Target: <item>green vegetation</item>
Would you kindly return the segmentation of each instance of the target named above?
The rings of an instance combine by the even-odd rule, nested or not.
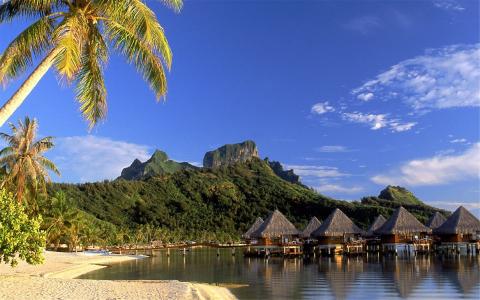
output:
[[[3,262],[12,266],[18,265],[18,259],[24,260],[30,264],[38,264],[43,261],[42,250],[45,244],[45,238],[44,234],[40,229],[40,225],[42,221],[39,217],[33,218],[28,216],[24,210],[24,206],[13,198],[12,194],[8,193],[3,189],[0,192],[0,263]]]
[[[80,110],[92,127],[106,115],[107,105],[103,71],[109,55],[108,46],[110,46],[134,65],[148,83],[158,99],[166,95],[167,89],[166,75],[163,67],[170,69],[172,61],[172,54],[163,29],[159,23],[155,14],[143,1],[137,0],[71,1],[45,0],[7,0],[0,3],[0,24],[18,19],[36,19],[13,40],[0,56],[0,84],[6,84],[22,75],[31,68],[38,58],[43,59],[17,91],[0,109],[0,127],[23,102],[47,71],[54,66],[59,76],[67,82],[76,84],[76,97],[80,105]],[[182,0],[162,0],[166,5],[178,12],[182,6]]]
[[[164,151],[156,150],[150,159],[143,163],[137,159],[128,167],[123,169],[120,178],[128,180],[139,180],[162,175],[167,174],[172,174],[181,170],[195,169],[198,168],[186,162],[179,163],[172,160],[169,160],[168,156]]]
[[[276,175],[265,161],[255,158],[243,163],[239,163],[226,167],[211,169],[185,170],[141,181],[132,181],[120,180],[80,184],[52,184],[49,188],[50,196],[61,190],[82,210],[97,219],[113,224],[116,228],[129,230],[148,225],[169,232],[175,232],[176,238],[182,240],[237,239],[251,224],[257,216],[266,217],[271,210],[278,208],[299,228],[303,228],[312,216],[316,216],[321,220],[325,219],[332,210],[338,207],[362,227],[366,229],[378,214],[382,214],[387,217],[392,214],[395,208],[404,204],[395,200],[387,200],[374,198],[366,198],[360,202],[339,201],[323,196],[304,186],[287,182]],[[439,210],[422,204],[404,206],[423,222],[433,213]]]
[[[54,163],[43,156],[44,153],[54,146],[52,137],[45,137],[35,142],[37,132],[38,124],[35,119],[31,120],[26,116],[24,121],[19,121],[18,127],[10,123],[12,134],[0,133],[0,137],[6,141],[8,146],[0,151],[0,165],[5,173],[1,183],[1,188],[6,188],[13,193],[19,202],[26,200],[30,203],[30,208],[35,209],[35,201],[28,201],[35,199],[39,191],[45,192],[46,181],[49,181],[48,171],[52,171],[58,174],[60,174]]]
[[[393,201],[407,205],[421,205],[424,203],[418,199],[415,195],[406,189],[402,187],[398,186],[388,186],[383,190],[381,191],[378,197],[379,198]]]

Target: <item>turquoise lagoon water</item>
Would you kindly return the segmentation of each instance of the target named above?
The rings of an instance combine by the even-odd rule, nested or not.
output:
[[[244,258],[241,254],[241,249],[236,249],[237,256],[231,256],[231,249],[222,249],[218,257],[216,249],[206,248],[198,248],[188,252],[184,256],[182,251],[172,250],[168,258],[165,251],[155,251],[153,257],[115,264],[107,268],[85,274],[80,278],[104,280],[170,280],[191,281],[218,284],[231,284],[242,286],[230,289],[240,299],[480,299],[480,256],[443,259],[435,256],[408,258],[383,258],[376,256],[349,258],[339,256],[332,258],[320,258],[308,260],[299,258],[295,259],[272,258],[268,259],[252,258]]]

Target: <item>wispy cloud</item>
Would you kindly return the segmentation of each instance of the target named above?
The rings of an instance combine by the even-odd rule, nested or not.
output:
[[[346,23],[345,23],[343,27],[349,30],[360,33],[361,34],[366,35],[377,29],[381,27],[381,23],[379,19],[375,16],[370,15],[366,15],[364,16],[360,16],[353,19],[352,19]]]
[[[321,115],[326,113],[335,111],[335,109],[333,106],[329,105],[329,102],[327,101],[323,102],[320,102],[313,105],[311,109],[311,112],[315,114]]]
[[[322,193],[336,193],[353,194],[358,193],[363,191],[363,188],[358,186],[353,186],[349,187],[336,184],[325,184],[318,186],[314,187],[315,190]]]
[[[62,172],[70,174],[70,177],[78,179],[79,182],[96,181],[106,179],[113,179],[119,176],[122,169],[130,165],[136,157],[142,161],[149,159],[149,146],[113,140],[109,138],[88,135],[86,136],[77,136],[57,138],[56,141],[55,157],[52,158],[57,164]]]
[[[476,143],[463,153],[458,155],[437,155],[430,158],[414,160],[407,162],[401,166],[398,170],[394,170],[390,173],[377,175],[371,178],[374,183],[385,185],[401,185],[403,184],[412,186],[439,185],[474,178],[479,178],[480,174],[480,143]]]
[[[465,9],[458,1],[452,0],[435,0],[434,2],[433,0],[433,5],[437,8],[443,9],[443,10],[460,12],[465,10]]]
[[[450,140],[450,143],[456,144],[455,143],[463,144],[469,142],[464,138],[460,138],[456,139]]]
[[[386,120],[387,115],[385,114],[366,114],[359,112],[355,112],[351,113],[343,113],[342,116],[343,119],[352,122],[357,123],[368,124],[372,130],[377,130],[387,126],[387,118]]]
[[[345,176],[349,175],[341,172],[340,172],[338,168],[334,167],[325,166],[305,165],[285,165],[285,169],[293,169],[296,174],[302,177],[306,177],[329,178],[336,178]]]
[[[368,93],[362,93],[357,95],[357,98],[363,101],[367,102],[373,99],[374,98],[374,94],[370,92],[366,92]]]
[[[380,74],[351,92],[361,99],[367,95],[370,100],[374,98],[385,100],[393,99],[402,101],[412,108],[415,112],[424,112],[434,109],[442,109],[456,107],[480,107],[480,44],[473,45],[455,45],[427,51],[425,55],[403,61],[393,66],[387,71]]]
[[[326,153],[335,153],[344,152],[348,152],[350,151],[347,147],[339,145],[325,145],[327,146],[322,146],[315,149],[317,152]]]

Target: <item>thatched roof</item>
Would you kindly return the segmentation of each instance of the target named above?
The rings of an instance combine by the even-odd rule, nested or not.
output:
[[[257,217],[255,221],[249,229],[247,230],[243,236],[245,238],[250,238],[252,233],[253,233],[257,230],[258,230],[262,223],[264,222],[262,218],[258,217]]]
[[[432,229],[435,229],[442,225],[446,220],[446,219],[441,213],[437,212],[434,213],[429,219],[426,224],[426,226]]]
[[[434,233],[439,234],[475,234],[476,232],[480,232],[480,221],[472,214],[466,209],[462,206],[460,206],[443,224],[434,230]]]
[[[379,229],[386,221],[385,217],[382,215],[378,215],[368,230],[366,234],[368,236],[372,236],[376,233],[374,232]]]
[[[386,235],[401,234],[415,233],[422,232],[431,232],[431,229],[425,226],[419,221],[410,213],[404,208],[401,205],[393,214],[380,228],[375,231],[376,234]]]
[[[296,235],[301,234],[290,221],[279,211],[275,210],[274,212],[269,215],[269,216],[255,232],[251,234],[251,238],[265,238],[280,237],[286,235]]]
[[[316,229],[320,227],[321,223],[316,217],[312,217],[311,219],[303,231],[302,230],[301,236],[304,238],[309,238],[312,232],[316,230]]]
[[[311,237],[328,236],[342,236],[345,234],[362,234],[365,232],[354,224],[352,220],[345,215],[341,210],[337,208],[333,211],[319,228],[312,232]]]

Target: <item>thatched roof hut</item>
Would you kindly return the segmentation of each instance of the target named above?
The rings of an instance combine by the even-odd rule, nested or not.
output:
[[[354,224],[352,220],[345,215],[341,210],[337,208],[332,212],[320,227],[313,231],[311,235],[312,237],[329,236],[342,236],[345,234],[362,234],[365,232]]]
[[[272,238],[290,235],[299,235],[300,233],[290,221],[279,211],[275,210],[274,212],[269,215],[269,216],[254,233],[250,234],[252,238]]]
[[[371,236],[375,235],[375,231],[379,229],[386,221],[386,218],[382,215],[378,215],[368,230],[366,234],[366,236]]]
[[[462,206],[460,206],[443,224],[434,230],[434,233],[439,234],[474,234],[480,231],[480,221],[472,214],[466,209]]]
[[[429,219],[426,224],[426,226],[432,229],[432,230],[437,228],[443,224],[446,220],[446,219],[441,213],[437,212],[434,213]]]
[[[401,205],[393,214],[380,228],[375,231],[376,234],[385,235],[400,235],[405,234],[425,232],[428,233],[432,230],[424,225],[419,221],[410,213],[404,208]]]
[[[251,238],[252,233],[259,229],[263,222],[264,222],[262,218],[258,217],[257,217],[255,221],[249,229],[244,233],[243,237],[248,239]]]
[[[301,234],[301,237],[305,238],[309,238],[312,232],[319,228],[321,226],[321,222],[315,217],[312,217],[307,225],[304,229]]]

